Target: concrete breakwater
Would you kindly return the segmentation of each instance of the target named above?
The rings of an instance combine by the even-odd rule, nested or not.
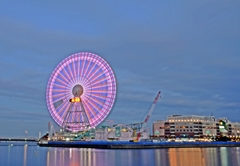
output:
[[[240,142],[136,142],[116,141],[49,141],[47,142],[39,142],[38,144],[39,146],[48,147],[65,147],[86,148],[90,148],[109,149],[147,149],[168,148],[182,148],[211,147],[240,147]]]

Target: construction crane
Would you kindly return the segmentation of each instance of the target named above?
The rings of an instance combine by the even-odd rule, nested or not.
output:
[[[161,96],[160,97],[161,91],[159,91],[155,99],[154,98],[154,102],[151,105],[146,114],[141,122],[137,123],[130,124],[129,127],[130,125],[132,129],[137,131],[138,135],[137,133],[137,142],[141,136],[142,133],[147,125],[148,122],[156,106],[157,102]]]
[[[147,113],[144,118],[142,123],[142,127],[140,131],[144,131],[143,130],[146,126],[155,108],[158,101],[161,96],[160,97],[161,91],[159,91],[155,99],[154,100],[154,101],[147,112]]]

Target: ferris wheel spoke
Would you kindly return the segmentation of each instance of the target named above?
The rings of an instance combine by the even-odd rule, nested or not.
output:
[[[65,96],[64,93],[58,93],[54,92],[51,94],[51,98],[55,101],[59,98],[61,98]]]
[[[68,82],[65,82],[62,80],[58,78],[57,78],[54,80],[58,82],[62,84],[60,85],[65,85],[66,87],[67,83]]]
[[[95,77],[93,77],[92,76],[91,81],[94,82],[99,79],[101,79],[101,77],[106,78],[105,74],[104,73],[100,73],[100,71],[98,75],[95,75]]]
[[[71,63],[70,62],[67,66],[69,76],[70,74],[71,79],[74,78],[71,67]]]
[[[56,85],[58,84],[54,85],[54,87],[50,89],[53,90],[55,91],[56,90],[66,90],[66,87],[65,87],[61,85]]]
[[[80,76],[79,69],[80,71],[80,57],[78,57],[77,60],[77,70],[76,68],[77,72],[77,76]]]
[[[92,89],[94,89],[102,87],[108,87],[108,89],[112,87],[113,86],[111,82],[109,80],[105,80],[101,82],[97,82],[94,84],[92,84]]]
[[[94,85],[96,86],[92,87],[92,91],[99,90],[110,91],[108,90],[109,88],[109,87],[103,84],[99,84],[101,85]]]
[[[76,79],[76,83],[78,83],[82,85],[86,84],[84,82],[84,78],[82,77],[78,77],[80,78]]]
[[[58,93],[56,94],[52,94],[52,97],[54,100],[58,100],[56,99],[61,98],[65,96],[63,93]]]
[[[69,94],[63,93],[61,97],[59,96],[54,96],[52,95],[53,102],[57,102],[58,100],[62,100],[67,99],[67,100],[71,98]]]
[[[105,101],[105,98],[99,97],[101,96],[92,95],[92,96],[89,100],[95,103],[96,104],[98,104],[99,110],[101,106],[99,105],[103,105]]]
[[[101,110],[102,106],[101,107],[102,104],[97,101],[97,100],[92,97],[93,98],[89,98],[90,103],[93,105],[96,110]]]
[[[65,95],[63,94],[59,95],[52,95],[53,102],[57,102],[59,100],[64,99]]]
[[[98,108],[101,109],[103,104],[105,103],[106,99],[98,96],[93,96],[91,97],[93,98],[89,99],[93,101],[95,105],[97,105]]]
[[[98,80],[93,83],[92,86],[95,87],[101,85],[108,85],[108,80],[106,78],[102,78]]]
[[[90,99],[89,98],[86,102],[87,106],[89,107],[89,111],[93,112],[91,113],[94,114],[96,117],[99,113],[99,112],[95,105],[94,105]]]
[[[53,89],[52,92],[61,93],[65,93],[65,90],[59,89]]]
[[[59,73],[59,77],[63,80],[65,80],[63,81],[67,84],[69,82],[67,78],[60,72]]]
[[[109,101],[111,103],[113,100],[114,99],[110,96],[104,96],[92,95],[92,99],[94,97],[98,99],[94,99],[100,101],[99,104],[103,102],[104,104],[102,105],[106,105]]]
[[[92,86],[90,82],[86,80],[83,80],[82,83],[84,86],[84,88],[90,88]]]
[[[68,82],[71,80],[71,79],[65,68],[64,66],[62,70],[67,78]]]
[[[94,90],[96,91],[92,91],[91,94],[93,96],[97,96],[95,97],[99,96],[101,97],[105,97],[108,95],[106,94],[111,94],[111,92],[110,91],[102,90]]]
[[[53,85],[53,89],[66,89],[66,87],[62,85],[56,83]]]
[[[110,92],[104,91],[93,91],[91,94],[91,96],[103,98],[103,99],[106,98],[107,94],[111,93]]]
[[[89,97],[90,96],[92,92],[90,88],[88,90],[87,88],[84,92],[83,96],[85,96]]]
[[[100,68],[97,68],[100,66],[96,66],[96,68],[93,72],[89,77],[88,79],[92,81],[94,80],[92,79],[96,77],[95,76],[97,73],[98,71],[101,75],[101,72],[99,72],[100,70]]]
[[[87,78],[88,78],[90,73],[91,73],[93,69],[93,68],[97,65],[92,63],[94,62],[90,62],[89,64],[89,68],[88,68],[86,73],[85,76]]]
[[[73,83],[73,82],[72,78],[70,74],[64,66],[63,70],[64,72],[67,77],[69,85],[72,85]]]
[[[71,99],[73,97],[71,93],[67,93],[65,97],[66,97],[67,100]]]
[[[97,103],[101,105],[104,105],[108,98],[106,97],[108,96],[102,96],[94,94],[92,94],[92,100],[93,100]],[[93,99],[94,98],[96,99]]]
[[[83,98],[87,99],[91,97],[91,91],[85,91],[85,92],[81,98]]]
[[[57,114],[61,116],[62,112],[61,111],[65,109],[67,104],[67,102],[62,99],[60,100],[62,100],[62,104],[57,108],[56,107],[56,112],[59,113]]]
[[[88,72],[89,68],[90,62],[88,58],[85,58],[85,64],[84,66],[83,77],[87,78],[86,77],[86,73]]]
[[[69,102],[66,101],[62,107],[63,108],[59,109],[58,114],[59,112],[60,117],[64,120],[66,117],[67,113],[70,108],[70,106]]]
[[[84,89],[91,89],[92,87],[91,83],[88,81],[87,81],[83,83],[84,87]]]
[[[79,83],[76,77],[73,82],[73,85],[75,85]]]
[[[81,76],[85,76],[83,74],[83,72],[85,64],[85,56],[82,61],[82,63],[81,74],[80,72]]]
[[[110,87],[102,86],[98,86],[100,87],[96,87],[92,88],[92,93],[109,93],[112,91],[108,88]]]
[[[102,75],[99,75],[92,80],[92,83],[95,83],[103,80],[107,80],[108,79],[105,74],[100,74]]]
[[[93,82],[101,77],[106,77],[104,71],[100,69],[91,77],[91,81]]]
[[[79,72],[79,76],[82,76],[82,72],[83,64],[83,60],[81,58],[79,61],[79,66],[78,70]]]
[[[84,110],[84,111],[86,115],[86,121],[89,122],[90,122],[91,118],[90,113],[89,115],[89,111],[86,110],[84,104],[82,102]],[[84,118],[84,113],[82,117]]]
[[[88,78],[88,76],[92,71],[95,66],[95,64],[89,60],[89,64],[85,74],[85,77]]]
[[[86,78],[82,77],[80,77],[79,80],[80,83],[84,85],[85,85],[87,81]]]
[[[105,86],[96,86],[92,88],[92,92],[95,93],[93,92],[97,93],[101,92],[102,93],[107,93],[111,92],[111,89],[109,87]]]
[[[75,79],[77,77],[76,66],[76,61],[73,61],[72,65],[74,76]]]
[[[84,103],[84,104],[87,108],[90,114],[93,115],[93,118],[90,119],[92,119],[97,116],[99,112],[98,112],[94,106],[89,102],[91,101],[86,100]]]
[[[89,111],[86,111],[87,116],[89,121],[90,124],[91,122],[94,117],[95,116],[97,116],[93,114],[92,110],[89,106],[88,104],[84,104],[84,107],[87,108],[85,109]]]
[[[89,63],[89,62],[85,57],[84,63],[82,76],[85,77],[85,75],[87,71]]]
[[[90,81],[91,77],[95,74],[96,71],[97,73],[97,69],[95,68],[97,68],[97,64],[95,63],[91,69],[90,71],[89,69],[88,75],[87,73],[86,78],[88,78]]]

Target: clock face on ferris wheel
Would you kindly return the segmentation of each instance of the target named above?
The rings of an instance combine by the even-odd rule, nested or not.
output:
[[[52,117],[57,124],[63,127],[66,116],[69,116],[69,111],[74,103],[69,101],[74,101],[81,102],[81,105],[84,109],[84,118],[82,114],[72,113],[69,118],[77,121],[85,118],[88,123],[81,123],[81,125],[74,123],[69,124],[68,130],[73,131],[79,131],[83,130],[87,127],[90,128],[94,128],[104,120],[110,112],[113,106],[115,100],[116,94],[116,80],[113,72],[110,66],[104,59],[97,55],[92,53],[86,52],[81,52],[72,55],[63,60],[55,69],[51,75],[47,86],[46,95],[46,99],[49,112]]]

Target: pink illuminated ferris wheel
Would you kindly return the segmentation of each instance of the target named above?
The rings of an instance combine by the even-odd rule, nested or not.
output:
[[[113,72],[111,68],[107,62],[103,59],[97,55],[92,53],[86,52],[80,52],[72,55],[63,60],[55,69],[51,75],[47,86],[46,97],[48,109],[50,114],[57,124],[66,129],[72,131],[81,131],[87,128],[89,129],[94,127],[101,123],[107,116],[110,112],[115,100],[116,92],[116,80]]]

